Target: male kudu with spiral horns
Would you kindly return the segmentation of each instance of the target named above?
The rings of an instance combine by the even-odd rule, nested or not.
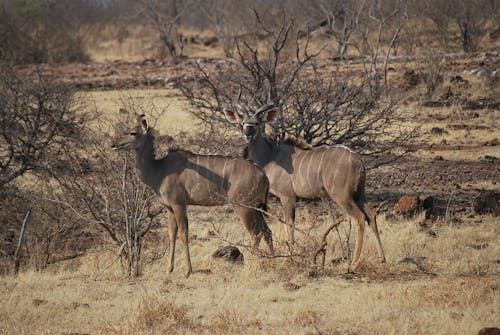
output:
[[[379,256],[384,263],[385,258],[375,217],[365,206],[365,168],[360,156],[347,147],[341,145],[333,146],[323,146],[315,148],[303,148],[289,141],[279,144],[264,135],[264,124],[276,119],[279,109],[271,104],[260,107],[254,112],[248,108],[237,103],[236,107],[243,112],[243,116],[234,110],[225,109],[225,115],[229,122],[239,124],[248,143],[244,156],[263,169],[270,181],[270,192],[279,197],[284,209],[285,220],[290,242],[294,243],[295,208],[297,198],[314,199],[329,197],[339,205],[341,209],[355,220],[358,227],[357,240],[350,270],[355,271],[359,265],[365,225],[365,220],[374,232],[378,246]]]

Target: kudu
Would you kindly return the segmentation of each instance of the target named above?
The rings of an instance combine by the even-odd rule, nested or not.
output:
[[[188,222],[186,211],[187,205],[216,206],[226,204],[233,204],[236,212],[251,235],[254,248],[258,245],[263,236],[271,253],[273,253],[272,234],[264,219],[262,209],[266,207],[269,183],[265,173],[259,168],[250,162],[242,158],[235,158],[212,155],[202,155],[178,149],[171,149],[166,156],[160,159],[155,159],[153,137],[147,121],[144,115],[140,115],[135,126],[130,130],[115,137],[112,146],[113,150],[122,149],[136,150],[136,166],[144,183],[151,187],[157,194],[161,202],[167,209],[170,248],[169,253],[169,272],[173,272],[176,237],[178,232],[184,247],[186,270],[186,278],[192,271],[188,243]]]
[[[333,146],[323,146],[315,148],[302,148],[294,143],[287,141],[281,145],[266,137],[264,133],[264,123],[273,121],[278,114],[279,109],[270,105],[263,106],[254,113],[244,106],[237,105],[238,109],[242,110],[245,116],[240,116],[238,112],[226,109],[225,116],[230,122],[239,124],[248,143],[244,156],[263,169],[270,181],[270,192],[279,197],[284,209],[284,215],[290,241],[294,244],[295,207],[297,198],[312,199],[331,197],[343,210],[356,221],[358,228],[357,239],[351,269],[356,270],[359,264],[365,225],[365,220],[370,225],[376,237],[380,259],[384,262],[385,258],[375,217],[365,206],[365,167],[359,155],[343,145]]]

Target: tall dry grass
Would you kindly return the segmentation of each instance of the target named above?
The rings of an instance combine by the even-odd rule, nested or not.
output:
[[[242,248],[246,260],[241,266],[213,259],[210,255],[218,246],[226,244],[213,234],[217,227],[235,242],[246,245],[246,231],[230,211],[211,208],[193,208],[189,210],[192,258],[195,272],[188,280],[183,277],[181,247],[177,251],[176,270],[168,276],[166,257],[143,266],[143,277],[131,280],[123,276],[117,256],[109,252],[94,253],[65,266],[60,265],[39,273],[25,272],[16,277],[0,278],[0,332],[7,334],[90,333],[143,334],[287,334],[321,333],[336,334],[475,334],[481,327],[499,325],[498,310],[500,306],[498,256],[500,252],[498,219],[488,216],[477,217],[459,225],[449,222],[435,222],[431,227],[436,233],[436,238],[420,230],[421,216],[408,220],[379,218],[382,237],[388,260],[387,264],[378,264],[374,239],[368,231],[363,265],[358,274],[346,274],[347,264],[336,265],[328,262],[338,256],[339,248],[328,249],[326,269],[316,277],[311,277],[309,263],[287,258],[262,259]],[[307,230],[307,211],[301,208],[298,212],[299,229]],[[163,238],[156,247],[158,252],[164,249],[166,230],[161,230]],[[338,244],[338,239],[331,236],[330,245]],[[275,223],[271,228],[278,231]],[[150,259],[147,253],[143,259]]]

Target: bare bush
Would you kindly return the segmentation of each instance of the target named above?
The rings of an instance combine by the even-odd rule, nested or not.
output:
[[[70,2],[61,2],[55,3],[32,1],[18,2],[0,5],[0,60],[16,64],[58,62],[86,62],[89,58],[84,50],[83,37],[79,31],[81,23],[73,13],[81,13],[81,10],[75,11]]]
[[[317,60],[318,53],[308,53],[309,35],[304,39],[296,38],[295,51],[295,59],[291,61],[283,60],[283,51],[293,24],[292,20],[281,19],[282,24],[276,31],[266,27],[257,13],[256,18],[263,31],[268,31],[271,41],[269,48],[263,50],[247,42],[237,41],[237,58],[214,68],[197,62],[191,75],[186,76],[178,82],[179,89],[194,108],[193,113],[204,124],[216,128],[226,123],[222,113],[223,109],[239,102],[253,110],[269,102],[280,108],[281,112],[277,121],[270,125],[272,130],[271,137],[280,142],[289,136],[303,138],[312,145],[334,144],[343,143],[366,154],[386,154],[397,148],[404,148],[399,153],[404,155],[411,151],[414,140],[419,134],[412,129],[402,127],[403,120],[394,105],[398,101],[383,100],[376,96],[371,95],[370,83],[349,72],[332,74],[321,68],[321,61]]]
[[[358,30],[362,42],[359,48],[367,52],[369,60],[369,66],[365,70],[366,77],[368,81],[372,95],[378,97],[382,92],[381,80],[383,80],[386,95],[389,95],[389,91],[387,74],[389,58],[393,55],[396,56],[400,39],[401,33],[408,21],[408,9],[406,1],[401,0],[387,1],[378,0],[371,2]]]
[[[71,143],[75,143],[81,126],[81,117],[77,117],[78,103],[73,97],[73,92],[70,86],[64,84],[56,83],[52,78],[44,76],[37,72],[21,75],[14,73],[10,67],[1,64],[0,72],[0,189],[8,183],[30,171],[41,172],[49,168],[63,148]]]
[[[114,247],[118,249],[119,257],[125,256],[125,267],[128,274],[135,276],[140,275],[141,255],[143,239],[155,223],[162,210],[162,206],[158,204],[152,191],[144,185],[135,171],[134,158],[128,154],[110,154],[109,128],[102,119],[96,129],[88,129],[82,140],[85,144],[80,150],[69,151],[64,155],[65,166],[64,173],[56,173],[52,176],[62,188],[63,192],[52,196],[51,201],[64,205],[88,226],[99,228],[106,233]],[[86,157],[87,163],[82,164],[82,157]]]
[[[343,59],[351,42],[351,38],[358,26],[361,13],[365,10],[366,5],[364,1],[353,0],[349,1],[325,0],[321,0],[319,3],[320,15],[325,18],[323,24],[327,27],[326,34],[335,40],[337,44],[337,53],[340,59]]]
[[[171,0],[167,1],[157,0],[137,0],[142,12],[147,17],[150,24],[159,35],[160,40],[167,51],[170,58],[175,61],[179,58],[183,56],[184,42],[183,36],[181,30],[180,30],[182,18],[193,4],[192,0]]]

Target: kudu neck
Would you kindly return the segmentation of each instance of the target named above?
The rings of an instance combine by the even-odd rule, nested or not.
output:
[[[248,160],[249,159],[256,164],[261,167],[263,167],[269,163],[272,159],[274,155],[274,151],[276,150],[275,145],[271,141],[266,139],[263,135],[264,134],[260,134],[247,145]]]
[[[136,168],[139,170],[142,180],[147,184],[154,188],[158,185],[154,185],[154,180],[156,160],[154,154],[154,143],[152,135],[148,132],[145,136],[143,145],[136,149]]]

